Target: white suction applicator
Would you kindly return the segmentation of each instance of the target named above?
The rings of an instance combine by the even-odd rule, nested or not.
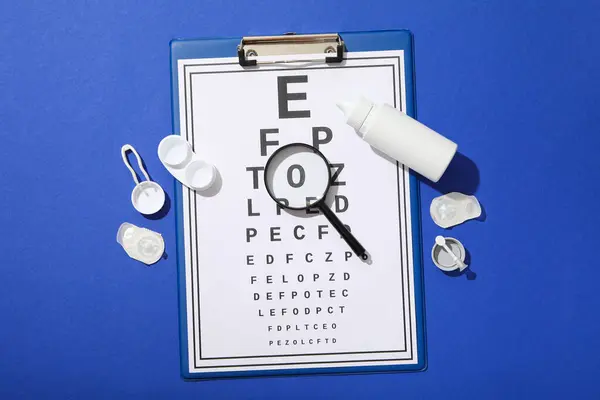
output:
[[[126,144],[121,147],[122,160],[130,172],[136,185],[132,192],[131,201],[135,209],[141,213],[147,215],[154,214],[161,210],[165,203],[165,194],[163,189],[158,183],[151,181],[140,156],[133,146]],[[137,160],[139,169],[147,180],[140,182],[133,168],[128,161],[126,154],[130,150],[135,156]]]
[[[446,238],[442,236],[436,236],[435,241],[435,245],[432,251],[432,258],[437,267],[445,271],[452,271],[458,268],[461,272],[468,267],[463,260],[466,255],[466,251],[460,242],[453,238]],[[459,255],[456,255],[455,252],[451,246],[455,248]],[[446,254],[450,256],[451,260],[448,260]],[[451,243],[450,247],[447,242]]]

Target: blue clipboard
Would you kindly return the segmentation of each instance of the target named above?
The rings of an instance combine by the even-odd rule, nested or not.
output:
[[[416,325],[418,353],[418,360],[415,364],[405,365],[396,365],[336,367],[297,369],[279,369],[224,372],[190,372],[188,353],[185,254],[183,235],[182,185],[175,180],[174,200],[176,215],[178,280],[180,332],[180,360],[181,374],[184,379],[204,379],[280,375],[290,375],[411,371],[424,371],[427,367],[427,360],[423,276],[423,264],[420,213],[419,182],[411,170],[410,177],[410,191],[412,227],[412,246],[414,270]],[[404,50],[406,98],[406,114],[416,119],[413,37],[409,30],[390,30],[386,31],[356,32],[340,33],[347,52],[398,50]],[[171,42],[172,115],[173,133],[180,132],[178,81],[178,61],[185,59],[218,58],[239,56],[237,49],[242,38],[211,38],[207,39],[176,39]]]

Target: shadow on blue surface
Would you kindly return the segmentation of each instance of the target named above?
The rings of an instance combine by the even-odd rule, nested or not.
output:
[[[487,213],[484,206],[481,202],[479,202],[481,209],[481,215],[478,217],[471,220],[468,220],[460,224],[446,228],[443,228],[448,231],[452,231],[453,229],[466,223],[469,223],[469,221],[475,221],[482,222],[486,221],[487,217]]]
[[[436,183],[429,180],[418,174],[419,179],[425,184],[437,191],[443,194],[454,192],[460,192],[469,195],[475,194],[479,186],[480,180],[480,173],[478,167],[470,158],[459,152],[457,152],[448,167],[441,179]],[[486,214],[482,211],[482,215]]]
[[[484,222],[487,218],[487,214],[484,205],[480,203],[481,211],[481,215],[477,218],[475,220],[480,222]]]
[[[411,172],[415,174],[420,181],[437,191],[443,194],[454,192],[460,192],[469,195],[474,195],[479,187],[480,179],[480,173],[478,167],[470,158],[459,152],[457,152],[439,181],[435,183],[411,169]],[[396,160],[377,149],[372,147],[371,150],[388,161],[395,164]],[[482,209],[482,215],[486,214]]]

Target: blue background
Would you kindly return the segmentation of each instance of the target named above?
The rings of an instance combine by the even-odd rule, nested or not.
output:
[[[247,2],[207,1],[19,1],[1,3],[0,7],[0,398],[178,398],[227,399],[334,398],[365,399],[434,398],[598,398],[600,364],[599,277],[596,232],[600,218],[595,206],[600,194],[600,112],[600,72],[600,8],[596,1],[392,1],[354,2],[306,0],[291,3],[269,0]],[[175,257],[148,268],[128,258],[114,239],[118,225],[125,220],[163,233],[169,249],[175,245],[173,212],[161,220],[146,220],[130,206],[131,177],[120,160],[120,145],[130,142],[143,155],[152,177],[164,186],[172,199],[172,180],[155,155],[158,141],[171,131],[169,44],[170,38],[228,35],[408,28],[415,34],[418,119],[458,142],[464,157],[439,186],[422,185],[422,195],[428,359],[429,369],[424,373],[250,379],[188,383],[180,380]],[[450,231],[468,247],[476,276],[449,277],[434,268],[427,255],[434,236],[444,232],[427,217],[430,200],[449,187],[475,191],[487,211],[485,222],[472,221]]]

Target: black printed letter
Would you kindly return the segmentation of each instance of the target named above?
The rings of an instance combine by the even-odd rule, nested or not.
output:
[[[277,78],[278,90],[279,119],[296,118],[310,118],[310,111],[308,110],[290,111],[288,102],[294,100],[306,100],[307,96],[305,92],[295,93],[288,93],[288,83],[304,83],[308,82],[308,76],[304,75],[300,76],[281,76]]]
[[[326,127],[313,127],[312,130],[312,137],[313,147],[317,148],[318,149],[321,144],[325,144],[330,142],[331,141],[333,136],[332,131],[330,128]],[[326,136],[322,139],[319,138],[319,134],[320,132],[324,132]]]
[[[293,187],[294,188],[302,187],[305,181],[305,173],[304,168],[300,165],[296,164],[289,166],[287,173],[287,178],[289,185]],[[294,182],[293,175],[294,170],[297,170],[299,174],[298,183]]]
[[[271,145],[276,146],[280,143],[276,140],[272,141],[268,141],[266,138],[267,133],[268,134],[279,133],[279,129],[260,129],[260,146],[261,156],[266,156],[267,154],[267,146]]]

